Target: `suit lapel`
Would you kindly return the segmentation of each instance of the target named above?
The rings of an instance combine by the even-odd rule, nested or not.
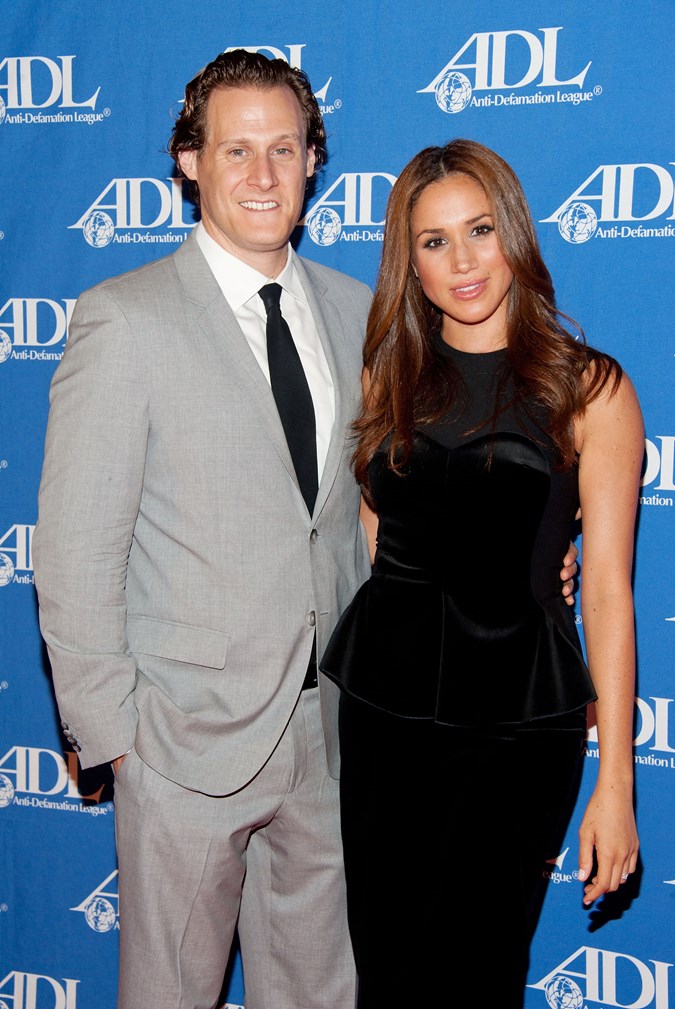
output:
[[[192,234],[174,256],[175,265],[187,298],[197,309],[195,320],[219,354],[225,358],[231,370],[235,372],[242,389],[259,417],[264,429],[298,490],[298,494],[304,507],[288,446],[270,386],[260,368],[235,316],[223,295],[196,241],[196,236]]]

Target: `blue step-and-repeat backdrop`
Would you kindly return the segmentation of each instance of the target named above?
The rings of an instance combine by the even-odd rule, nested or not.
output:
[[[113,794],[108,771],[79,772],[76,756],[63,746],[38,627],[30,554],[51,376],[61,356],[75,299],[85,287],[175,250],[195,224],[194,212],[164,150],[186,81],[220,50],[242,46],[285,59],[308,73],[324,111],[331,157],[312,193],[296,240],[301,253],[373,284],[377,272],[387,196],[401,167],[422,147],[460,136],[478,139],[507,157],[524,183],[561,307],[583,324],[590,342],[618,357],[635,382],[645,415],[647,437],[635,576],[639,664],[634,750],[642,860],[640,872],[616,895],[585,911],[576,872],[578,823],[597,771],[597,744],[590,730],[581,795],[564,845],[541,870],[551,882],[533,948],[526,1004],[529,1009],[675,1009],[675,851],[672,838],[675,785],[675,691],[671,669],[675,637],[675,433],[673,307],[675,228],[675,147],[673,143],[673,0],[629,3],[531,0],[446,5],[435,2],[237,2],[40,3],[3,3],[0,48],[0,602],[2,614],[0,661],[0,1009],[114,1009],[118,927]],[[492,876],[497,901],[502,877],[513,871],[496,846],[490,864],[466,867]],[[236,957],[225,999],[229,1006],[244,1005],[241,974]],[[500,1008],[500,994],[476,977],[476,1006]],[[462,969],[449,954],[447,1002],[452,1003],[453,973]],[[413,990],[400,992],[399,1006],[419,1006]],[[461,908],[449,909],[449,920],[461,928]]]

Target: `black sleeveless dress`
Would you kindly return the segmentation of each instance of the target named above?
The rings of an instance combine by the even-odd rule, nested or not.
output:
[[[372,573],[339,622],[320,666],[341,688],[342,814],[350,925],[360,981],[359,1009],[389,1006],[416,996],[420,1004],[480,1005],[495,999],[503,1009],[522,1005],[529,939],[537,911],[545,859],[557,856],[576,781],[585,725],[585,707],[595,696],[570,609],[562,600],[559,574],[578,500],[576,468],[559,471],[541,411],[505,408],[494,423],[476,430],[513,392],[505,351],[470,355],[441,344],[462,377],[465,393],[457,408],[437,424],[419,430],[403,477],[388,469],[385,443],[370,464],[369,481],[379,519],[378,546]]]

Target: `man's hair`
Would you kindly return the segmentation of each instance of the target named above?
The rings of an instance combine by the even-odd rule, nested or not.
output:
[[[307,148],[313,148],[315,153],[315,170],[324,164],[327,158],[325,130],[320,110],[305,72],[291,66],[283,59],[268,59],[260,54],[238,49],[230,52],[220,54],[200,71],[186,86],[183,109],[175,124],[168,150],[182,175],[178,158],[181,152],[189,150],[202,151],[206,142],[206,122],[208,101],[214,90],[232,88],[248,88],[262,90],[283,87],[289,88],[298,101],[305,126],[305,139]]]

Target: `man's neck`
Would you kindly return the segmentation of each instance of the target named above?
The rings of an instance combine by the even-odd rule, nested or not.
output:
[[[202,219],[202,226],[207,235],[226,252],[235,257],[265,276],[274,280],[283,270],[288,260],[289,250],[288,242],[276,249],[266,250],[247,249],[229,242],[225,236],[215,230],[206,222]]]

